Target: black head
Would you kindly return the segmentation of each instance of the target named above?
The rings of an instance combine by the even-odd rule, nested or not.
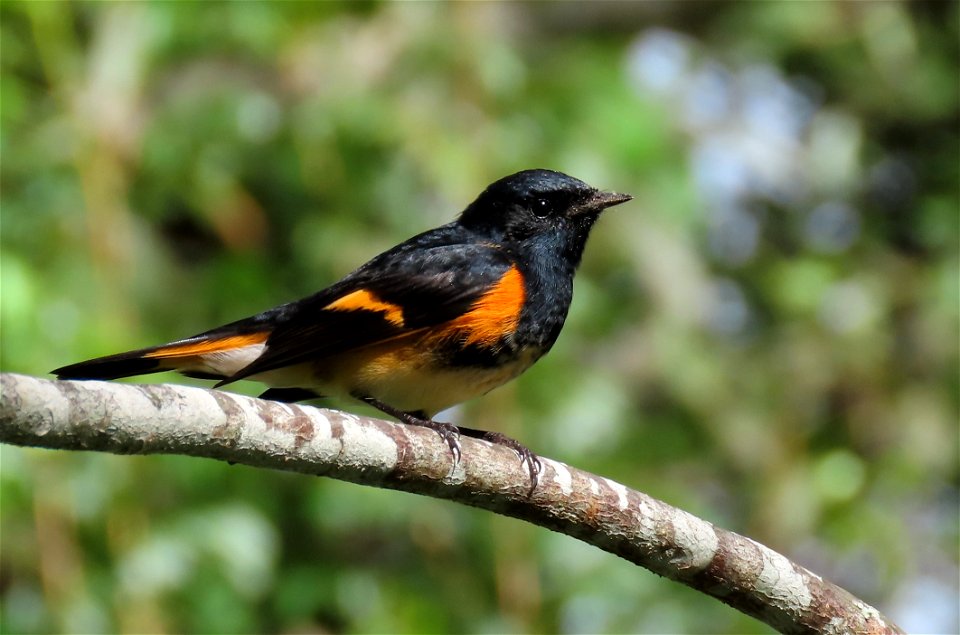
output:
[[[630,195],[599,191],[584,182],[563,173],[542,169],[520,171],[490,184],[462,213],[459,220],[460,224],[498,241],[511,242],[522,242],[542,236],[558,243],[562,242],[578,261],[590,229],[604,209],[631,200]]]

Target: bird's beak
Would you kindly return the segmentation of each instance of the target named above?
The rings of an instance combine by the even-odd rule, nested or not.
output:
[[[631,195],[613,192],[596,191],[582,203],[577,208],[574,214],[577,215],[590,213],[594,213],[598,214],[605,209],[614,206],[630,201],[633,197]]]
[[[632,195],[613,192],[607,192],[599,191],[591,199],[592,204],[602,209],[603,209],[621,204],[633,199]]]

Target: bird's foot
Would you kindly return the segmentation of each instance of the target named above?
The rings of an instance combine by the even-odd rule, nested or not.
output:
[[[425,413],[414,413],[402,411],[374,398],[362,396],[360,399],[366,403],[394,417],[405,424],[428,428],[437,432],[447,444],[453,457],[453,463],[451,471],[455,470],[459,463],[462,455],[459,438],[460,430],[454,424],[433,421],[427,417]]]
[[[512,438],[499,432],[478,430],[466,428],[460,428],[460,432],[464,435],[484,439],[494,444],[504,446],[514,451],[518,456],[522,465],[526,465],[529,472],[531,486],[527,496],[531,496],[539,483],[539,476],[542,472],[542,464],[538,456],[524,445]]]
[[[527,465],[531,484],[528,495],[532,495],[539,483],[539,476],[542,472],[542,464],[538,456],[525,446],[511,437],[498,432],[478,430],[467,428],[459,428],[453,424],[434,421],[421,412],[404,412],[372,397],[358,396],[359,399],[406,424],[428,428],[437,432],[447,444],[453,457],[452,471],[456,469],[462,456],[460,442],[460,434],[481,439],[504,446],[514,451],[518,456],[522,465]]]
[[[400,420],[410,425],[414,425],[428,428],[435,431],[447,444],[453,457],[453,465],[451,471],[455,470],[459,463],[462,455],[460,443],[459,439],[460,435],[460,431],[458,427],[450,423],[438,422],[425,418],[418,417],[414,415],[408,414]]]

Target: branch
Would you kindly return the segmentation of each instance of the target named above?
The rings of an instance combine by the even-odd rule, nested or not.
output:
[[[510,516],[575,537],[668,578],[693,587],[785,633],[898,633],[903,632],[871,606],[768,548],[610,480],[544,458],[540,484],[529,498],[529,475],[511,450],[463,436],[461,462],[452,473],[448,446],[431,430],[324,409],[266,401],[219,391],[173,385],[137,385],[100,382],[54,381],[6,373],[0,375],[0,443],[56,449],[103,451],[122,454],[184,454],[332,478],[448,499]]]

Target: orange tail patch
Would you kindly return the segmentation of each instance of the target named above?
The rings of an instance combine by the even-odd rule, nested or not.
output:
[[[218,339],[212,339],[193,342],[171,344],[144,354],[143,357],[150,358],[177,358],[198,356],[240,348],[265,342],[269,336],[269,331],[249,334],[228,336]]]

